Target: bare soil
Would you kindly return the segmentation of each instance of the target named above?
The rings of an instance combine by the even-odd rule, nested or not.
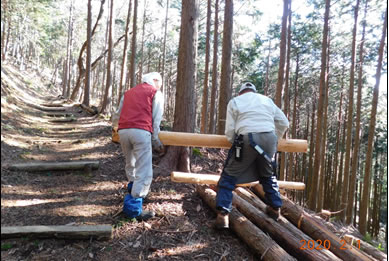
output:
[[[155,177],[143,208],[157,212],[156,217],[146,222],[139,222],[126,218],[121,211],[127,184],[124,173],[124,158],[119,144],[111,142],[111,123],[108,119],[91,115],[76,104],[71,104],[58,97],[58,92],[40,75],[32,71],[21,73],[11,65],[3,65],[1,69],[1,226],[107,224],[113,225],[113,236],[109,241],[87,240],[36,239],[33,238],[2,239],[1,260],[235,260],[257,260],[249,248],[230,231],[215,231],[211,226],[216,214],[205,205],[197,194],[193,185],[172,183],[168,175],[171,170],[162,170],[157,167],[159,156],[154,154]],[[100,160],[100,168],[91,172],[79,171],[47,171],[37,172],[9,171],[8,166],[14,163],[42,161],[69,161],[72,160]],[[192,159],[192,172],[220,173],[227,152],[221,150],[201,150]],[[54,117],[39,108],[48,103],[60,103],[70,115],[71,122],[52,122]]]

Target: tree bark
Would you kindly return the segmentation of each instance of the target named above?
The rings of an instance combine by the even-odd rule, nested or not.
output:
[[[349,245],[344,245],[344,242],[332,232],[322,225],[317,222],[312,216],[296,205],[286,197],[282,196],[283,206],[282,204],[281,211],[282,215],[285,217],[298,228],[311,237],[315,240],[319,240],[323,241],[328,240],[330,243],[330,251],[340,258],[344,260],[374,260],[369,257],[354,247]],[[264,193],[261,185],[255,185],[254,188],[256,194],[263,197]]]
[[[351,176],[350,179],[348,195],[346,213],[346,224],[351,224],[353,215],[352,211],[354,204],[354,196],[356,188],[356,183],[358,160],[359,153],[360,139],[360,127],[362,96],[362,85],[363,75],[364,49],[365,33],[366,21],[367,7],[368,1],[366,0],[365,6],[363,23],[362,36],[359,53],[359,62],[358,83],[356,112],[355,129],[354,143],[353,154],[352,158],[356,160],[352,160]],[[359,0],[358,1],[357,6],[359,6]],[[356,213],[353,214],[356,215]]]
[[[286,50],[287,30],[288,8],[288,1],[290,0],[284,0],[283,3],[283,12],[282,21],[281,32],[280,53],[280,59],[278,72],[277,85],[275,97],[275,104],[280,108],[282,108],[282,93],[284,81],[285,64],[286,54]]]
[[[166,46],[167,32],[168,16],[169,4],[169,0],[166,0],[166,10],[164,28],[163,46],[162,49],[162,68],[161,72],[163,84],[161,88],[161,90],[165,95],[165,100],[167,97],[167,90],[164,88],[166,88],[165,84],[166,85],[168,81],[166,79],[165,69],[166,65]]]
[[[108,240],[112,238],[112,225],[85,225],[77,226],[62,225],[58,226],[21,226],[1,227],[1,238],[16,238],[20,237],[25,238],[49,238],[68,239],[72,240],[77,239],[85,239],[89,240],[93,239],[102,240]]]
[[[270,260],[274,261],[285,260],[296,260],[291,256],[282,248],[266,234],[245,217],[237,210],[234,207],[232,211],[229,215],[230,227],[250,248],[261,260]],[[206,203],[211,208],[216,212],[216,192],[204,186],[197,186],[196,188],[197,192]]]
[[[217,132],[219,134],[224,134],[225,129],[226,113],[227,105],[230,99],[231,95],[231,91],[230,87],[231,83],[231,68],[232,46],[233,22],[233,0],[225,0],[224,20],[223,35],[222,58],[220,89],[219,102]]]
[[[135,61],[136,55],[136,47],[137,27],[137,14],[138,4],[138,0],[134,0],[134,7],[133,26],[131,47],[130,66],[130,71],[129,69],[130,76],[129,74],[130,80],[130,88],[134,87],[136,84],[135,72],[136,68],[136,59]]]
[[[325,96],[326,72],[327,47],[328,39],[328,30],[330,7],[330,0],[326,0],[325,9],[324,19],[323,36],[322,44],[321,65],[320,81],[319,92],[319,96],[317,116],[317,124],[315,144],[315,150],[313,170],[312,186],[309,199],[309,208],[313,210],[316,209],[317,200],[316,195],[318,188],[318,182],[320,175],[320,158],[322,133],[323,131],[322,126],[323,104]]]
[[[195,91],[196,77],[197,55],[198,28],[199,4],[198,0],[191,1],[187,0],[182,2],[182,9],[180,35],[179,46],[179,51],[177,69],[177,82],[176,99],[173,129],[175,131],[188,132],[193,133],[195,125]],[[176,169],[186,172],[190,172],[190,167],[189,148],[185,147],[173,148],[175,147],[170,147],[159,165],[166,169]]]
[[[37,171],[58,170],[73,170],[84,169],[89,166],[93,169],[97,169],[99,166],[99,161],[70,161],[68,162],[40,162],[22,163],[14,164],[9,166],[10,171],[11,170],[30,171]]]
[[[243,188],[236,188],[235,192],[233,192],[233,205],[253,223],[266,233],[290,254],[300,260],[310,260],[314,261],[319,260],[341,260],[330,251],[323,248],[317,249],[317,243],[313,249],[311,249],[302,247],[302,241],[307,242],[312,239],[297,228],[284,217],[281,216],[278,222],[269,217],[265,214],[266,204],[252,193]]]
[[[128,38],[128,34],[131,12],[132,0],[130,0],[128,8],[127,18],[126,22],[125,33],[125,37],[123,49],[123,53],[121,70],[119,84],[119,91],[117,103],[119,105],[121,97],[122,97],[123,93],[123,81],[124,83],[126,82],[125,75],[126,77],[127,60],[127,56]]]
[[[89,106],[90,93],[90,89],[91,69],[91,21],[92,11],[91,0],[88,0],[88,7],[87,28],[87,45],[86,66],[86,70],[85,83],[84,96],[83,103],[85,106]]]
[[[215,133],[215,118],[216,98],[216,94],[218,87],[218,8],[219,0],[216,0],[215,5],[215,16],[214,23],[213,56],[212,78],[212,85],[210,101],[209,126],[208,133]]]
[[[329,72],[330,50],[330,35],[328,38],[327,52],[326,73],[327,77],[325,83],[325,93],[323,105],[324,114],[322,117],[323,122],[322,133],[323,136],[321,142],[321,146],[320,169],[321,167],[320,173],[318,195],[318,199],[317,203],[316,212],[321,212],[323,205],[324,196],[325,180],[326,173],[325,168],[326,161],[327,135],[327,119],[328,109],[329,87]]]
[[[113,0],[111,0],[110,10],[110,14],[109,16],[110,18],[109,23],[108,48],[107,67],[106,78],[106,82],[104,95],[100,111],[100,113],[104,113],[108,104],[108,99],[109,91],[112,86],[112,80],[111,69],[112,61],[113,45],[112,41],[113,37]]]
[[[349,100],[348,107],[348,118],[347,125],[346,142],[345,159],[343,177],[343,185],[341,198],[342,198],[341,205],[342,209],[347,207],[350,174],[351,156],[352,131],[352,129],[354,120],[353,119],[354,94],[354,86],[355,66],[356,44],[356,36],[358,20],[358,16],[359,6],[360,0],[357,0],[356,5],[354,9],[354,22],[352,44],[351,56],[350,79],[349,95],[348,102]],[[346,211],[343,211],[340,216],[343,221],[345,221]]]
[[[71,100],[75,100],[78,92],[81,85],[81,81],[85,74],[85,70],[83,62],[83,54],[87,46],[87,41],[85,41],[81,48],[79,56],[77,63],[79,69],[79,73],[76,84],[70,97]],[[103,5],[104,7],[105,0],[101,0],[101,3],[99,13],[95,24],[93,28],[91,33],[91,37],[93,37],[99,21],[102,15],[104,10]]]
[[[375,128],[376,126],[376,118],[378,101],[379,89],[381,74],[383,56],[385,43],[387,27],[387,9],[386,9],[383,28],[382,35],[378,52],[379,54],[377,68],[375,78],[376,76],[376,81],[373,92],[372,108],[370,116],[368,139],[365,168],[365,174],[364,178],[361,205],[359,220],[359,230],[363,236],[366,234],[366,229],[367,211],[369,204],[369,199],[370,181],[372,158]]]
[[[211,14],[211,0],[208,0],[207,7],[207,13],[206,34],[206,39],[205,60],[204,78],[203,91],[202,99],[201,118],[201,123],[200,132],[202,133],[206,133],[207,128],[208,116],[208,91],[209,75],[209,71],[210,49],[210,36]]]

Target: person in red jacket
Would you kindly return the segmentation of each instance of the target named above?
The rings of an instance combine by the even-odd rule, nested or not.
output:
[[[126,159],[125,171],[128,181],[128,190],[129,194],[125,196],[123,210],[126,215],[130,218],[135,218],[139,220],[145,220],[154,217],[155,213],[151,211],[142,210],[143,200],[147,195],[149,191],[153,176],[152,163],[152,149],[153,147],[160,151],[163,147],[158,137],[160,129],[160,124],[162,119],[164,99],[160,89],[162,85],[162,80],[161,75],[157,72],[152,72],[147,74],[143,75],[141,84],[139,84],[125,92],[121,100],[117,113],[120,113],[118,128],[121,147]]]

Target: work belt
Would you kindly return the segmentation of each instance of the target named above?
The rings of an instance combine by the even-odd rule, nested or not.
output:
[[[273,168],[274,172],[276,171],[276,161],[271,158],[259,145],[254,142],[252,133],[248,133],[249,140],[250,146],[252,146],[258,153],[261,156],[267,161],[269,165]]]

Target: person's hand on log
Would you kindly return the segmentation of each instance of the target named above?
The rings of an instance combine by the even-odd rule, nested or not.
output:
[[[152,145],[153,151],[154,151],[159,154],[163,154],[164,152],[164,147],[162,143],[159,138],[153,138],[152,141]]]

